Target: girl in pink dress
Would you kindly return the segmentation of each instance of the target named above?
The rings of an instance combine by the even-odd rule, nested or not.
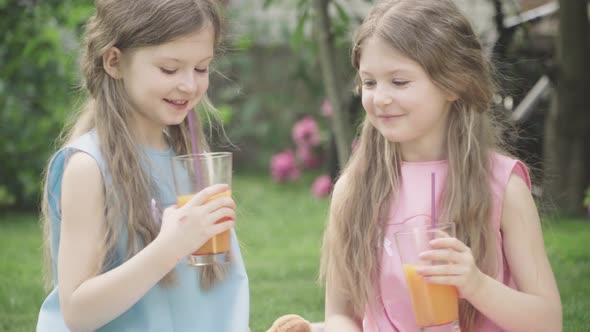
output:
[[[367,16],[355,35],[351,60],[358,73],[358,88],[366,115],[356,150],[335,186],[323,246],[321,276],[326,283],[325,332],[368,331],[418,331],[393,234],[415,217],[423,216],[456,224],[457,237],[431,240],[432,249],[421,254],[423,259],[448,261],[447,265],[423,266],[417,271],[429,283],[455,286],[460,297],[459,318],[461,331],[562,331],[561,303],[554,276],[545,251],[539,217],[531,193],[528,172],[523,163],[508,156],[503,149],[497,111],[491,107],[494,88],[491,70],[471,25],[451,0],[389,0],[378,3]],[[431,173],[436,173],[436,216],[431,214]]]

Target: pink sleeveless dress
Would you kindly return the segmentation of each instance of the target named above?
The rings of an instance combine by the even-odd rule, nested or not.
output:
[[[430,216],[431,205],[430,201],[431,175],[433,171],[436,175],[436,200],[440,201],[441,192],[446,183],[447,161],[435,161],[420,163],[402,163],[401,174],[403,181],[400,187],[399,196],[391,207],[386,224],[382,248],[381,273],[379,278],[380,294],[370,301],[363,319],[363,332],[418,332],[419,328],[416,324],[404,275],[395,242],[394,233],[404,229],[404,224],[419,216]],[[515,289],[515,284],[513,280],[503,252],[500,225],[504,195],[509,178],[513,174],[521,177],[530,188],[531,184],[526,166],[520,161],[495,153],[492,156],[493,177],[491,181],[491,186],[493,198],[493,210],[491,220],[496,237],[496,255],[499,259],[498,269],[494,278]],[[495,332],[503,331],[490,320],[483,316],[477,323],[474,331],[481,332]],[[452,326],[448,325],[427,329],[435,332],[453,331]]]

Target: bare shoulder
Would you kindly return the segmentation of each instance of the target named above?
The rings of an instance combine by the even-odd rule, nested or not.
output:
[[[104,201],[104,188],[103,179],[100,168],[96,160],[88,154],[83,152],[75,152],[69,159],[65,167],[62,183],[62,208],[68,209],[74,208],[77,210],[81,208],[87,209],[91,208],[96,209],[101,208]]]
[[[329,212],[330,210],[327,226],[333,225],[336,223],[336,219],[335,215],[337,215],[344,203],[345,198],[345,194],[348,186],[347,184],[348,178],[346,174],[342,174],[337,180],[334,186],[331,197],[330,201]]]
[[[509,179],[505,190],[505,194],[503,202],[503,211],[502,226],[505,226],[505,218],[514,219],[524,219],[522,218],[528,219],[532,216],[537,217],[533,219],[538,219],[536,205],[528,186],[522,178],[514,174],[512,174]]]
[[[346,189],[348,185],[347,183],[348,181],[348,177],[346,174],[342,174],[335,183],[332,195],[332,200],[337,200],[337,201],[342,199],[342,196]]]
[[[518,175],[512,174],[506,187],[502,209],[501,229],[503,236],[504,247],[509,260],[513,257],[517,257],[526,252],[521,248],[537,248],[536,253],[544,252],[543,236],[541,222],[535,201],[527,185]],[[534,255],[534,252],[529,252],[530,255]]]
[[[89,184],[93,183],[102,184],[102,176],[100,168],[96,160],[88,154],[83,152],[75,152],[69,159],[64,170],[64,181],[68,180],[72,180],[78,183],[82,183]]]
[[[528,186],[522,178],[516,174],[512,174],[509,179],[506,188],[506,198],[517,199],[527,199],[532,198],[531,192]]]

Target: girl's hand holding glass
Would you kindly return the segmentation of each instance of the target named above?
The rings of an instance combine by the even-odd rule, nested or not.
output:
[[[179,261],[202,246],[209,239],[215,235],[230,229],[235,223],[236,216],[235,211],[236,205],[232,198],[221,194],[230,190],[229,185],[221,184],[206,187],[180,208],[175,206],[165,209],[163,213],[161,230],[157,238],[169,242],[168,247],[174,248],[173,253],[175,258]],[[224,222],[216,223],[220,220],[229,220]]]
[[[430,241],[430,245],[433,249],[421,253],[420,258],[425,260],[442,261],[448,262],[448,264],[438,265],[429,265],[421,266],[417,269],[417,273],[423,276],[425,281],[436,284],[452,285],[457,288],[460,297],[469,300],[481,285],[484,275],[479,269],[476,264],[470,248],[457,238],[451,237],[439,238]]]

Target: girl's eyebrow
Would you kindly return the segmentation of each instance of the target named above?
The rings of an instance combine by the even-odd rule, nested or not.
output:
[[[171,57],[163,57],[162,60],[165,61],[170,61],[179,63],[183,63],[184,61],[177,58]],[[197,63],[201,63],[204,62],[213,58],[213,55],[211,55],[204,58]]]
[[[404,74],[411,74],[411,71],[404,69],[403,69],[399,68],[401,69],[396,69],[388,71],[384,73],[385,75]],[[362,70],[358,72],[361,75],[370,75],[373,73],[369,73],[371,72],[364,70]]]
[[[163,57],[165,58],[161,58],[166,61],[178,62],[182,62],[182,61],[176,58],[168,57]]]

